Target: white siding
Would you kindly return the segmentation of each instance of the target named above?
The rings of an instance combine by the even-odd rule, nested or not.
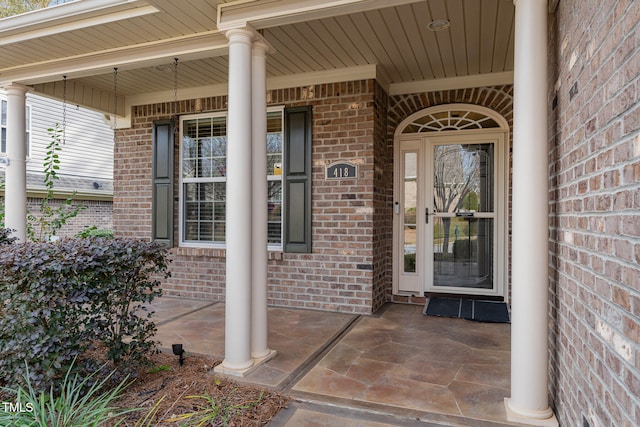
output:
[[[62,175],[77,177],[97,178],[113,180],[113,131],[103,120],[102,114],[74,105],[67,105],[66,122],[66,141],[60,153],[60,169],[58,173]],[[51,137],[47,129],[54,127],[56,123],[62,125],[63,117],[63,107],[61,102],[39,96],[27,94],[27,105],[31,107],[31,140],[30,159],[27,165],[27,170],[31,172],[41,171],[47,145],[51,142]]]

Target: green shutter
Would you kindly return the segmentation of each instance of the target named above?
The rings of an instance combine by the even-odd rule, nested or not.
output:
[[[152,209],[152,241],[173,247],[173,164],[174,136],[174,126],[173,121],[157,121],[153,123],[153,150],[152,154],[153,158],[152,177],[153,192]]]
[[[285,109],[284,181],[284,241],[283,248],[285,252],[304,253],[311,253],[311,191],[312,171],[311,167],[312,133],[312,110],[310,106]]]

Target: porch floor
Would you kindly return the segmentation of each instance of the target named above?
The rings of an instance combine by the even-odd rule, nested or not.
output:
[[[275,307],[269,307],[269,347],[278,354],[245,377],[236,380],[276,390],[291,397],[293,401],[271,422],[270,426],[361,426],[418,425],[479,426],[516,425],[506,421],[504,398],[510,394],[510,325],[474,322],[466,320],[423,316],[421,306],[388,304],[376,314],[367,316]],[[224,340],[225,304],[164,297],[153,303],[158,331],[156,336],[164,350],[170,351],[172,343],[182,343],[188,353],[224,358]]]

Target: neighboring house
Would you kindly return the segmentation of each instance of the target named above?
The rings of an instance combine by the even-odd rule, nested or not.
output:
[[[21,142],[26,134],[18,113],[24,109],[26,89],[61,99],[62,75],[68,75],[69,101],[107,113],[115,127],[114,229],[118,236],[156,240],[172,248],[171,278],[162,284],[166,295],[225,301],[227,333],[223,371],[240,374],[271,354],[266,342],[266,304],[355,313],[373,313],[386,303],[424,304],[426,295],[455,294],[508,301],[512,312],[511,397],[505,406],[510,419],[531,423],[559,423],[566,426],[637,425],[640,418],[640,226],[639,2],[620,0],[346,0],[332,3],[320,0],[233,1],[83,0],[0,21],[0,83],[9,93],[8,121],[13,140]],[[19,163],[7,173],[7,188],[20,200]],[[17,231],[22,228],[18,206],[10,218]],[[15,156],[22,157],[21,144],[7,140]]]
[[[74,104],[66,106],[66,114],[63,115],[63,103],[58,100],[28,93],[26,100],[26,147],[27,194],[28,212],[38,217],[41,201],[47,192],[44,182],[43,166],[47,146],[52,142],[52,134],[48,131],[58,125],[61,131],[64,120],[63,116],[66,115],[66,127],[64,133],[64,142],[59,153],[60,166],[54,186],[54,199],[51,206],[61,205],[67,197],[72,196],[74,206],[85,206],[75,218],[70,219],[64,227],[59,230],[58,236],[72,236],[86,227],[96,226],[101,229],[112,229],[113,171],[113,132],[110,126],[105,122],[103,114]],[[2,114],[0,124],[0,180],[4,181],[6,164],[1,161],[6,158],[7,136],[7,101],[5,92],[0,92],[0,106]],[[0,199],[4,201],[4,190],[0,190]],[[11,204],[11,199],[4,203]]]

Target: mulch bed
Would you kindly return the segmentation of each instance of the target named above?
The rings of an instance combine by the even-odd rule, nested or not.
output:
[[[286,404],[288,398],[270,390],[239,384],[227,378],[213,374],[211,369],[221,361],[203,357],[186,355],[184,365],[180,366],[177,357],[169,354],[159,353],[151,357],[151,367],[138,369],[138,376],[117,402],[118,407],[143,408],[142,410],[129,415],[120,426],[134,426],[137,420],[142,419],[156,404],[155,420],[147,425],[160,426],[171,426],[186,425],[184,421],[168,421],[183,414],[193,413],[205,406],[212,407],[211,402],[193,396],[209,395],[216,404],[219,414],[212,422],[202,425],[221,426],[262,426],[271,420]],[[162,366],[169,369],[157,369]]]
[[[288,398],[269,389],[240,384],[227,377],[220,376],[213,373],[213,367],[222,361],[215,359],[187,354],[183,365],[179,366],[178,357],[171,354],[157,353],[148,357],[149,365],[140,366],[130,374],[131,382],[114,404],[116,408],[140,408],[140,410],[125,415],[118,425],[122,427],[177,426],[264,426],[287,404]],[[105,362],[106,349],[98,347],[88,351],[82,356],[101,364]],[[179,420],[180,416],[201,412],[203,408],[210,408],[209,414],[218,413],[205,423],[198,423],[196,417]],[[108,387],[114,386],[125,378],[124,373],[117,369],[115,376],[110,380]],[[100,371],[107,375],[113,368],[113,364],[109,362]],[[12,401],[13,397],[1,392],[0,401]],[[112,427],[116,421],[103,423],[102,427]],[[99,374],[97,378],[104,378],[104,374]],[[207,395],[207,399],[198,397]]]

